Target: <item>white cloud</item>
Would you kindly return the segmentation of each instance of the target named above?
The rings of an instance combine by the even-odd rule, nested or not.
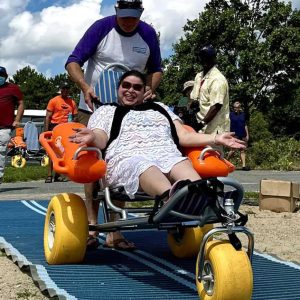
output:
[[[5,7],[11,18],[7,25],[6,33],[0,32],[0,51],[1,55],[0,64],[6,66],[10,73],[14,73],[20,66],[29,65],[33,66],[37,69],[40,64],[54,62],[57,57],[61,57],[62,53],[67,57],[87,28],[96,20],[102,17],[100,11],[102,0],[84,0],[78,1],[67,7],[52,6],[44,9],[37,13],[32,13],[24,10],[26,6],[16,6],[14,1],[6,1]],[[15,10],[20,13],[10,13]]]
[[[27,5],[29,1],[30,0],[1,0],[0,5],[0,37],[7,33],[9,23],[14,16],[23,11]]]
[[[203,11],[204,7],[208,0],[203,1],[195,0],[189,0],[188,2],[180,0],[169,1],[155,0],[144,0],[143,2],[145,9],[142,18],[147,22],[153,25],[156,30],[160,32],[161,43],[162,53],[169,51],[173,43],[179,40],[179,39],[183,34],[183,27],[186,23],[188,19],[192,20],[198,17],[199,13]]]
[[[63,63],[66,59],[87,28],[96,20],[107,14],[107,12],[114,12],[113,8],[106,6],[103,9],[103,1],[105,5],[107,0],[75,0],[69,1],[69,5],[62,6],[54,5],[33,13],[25,9],[30,0],[1,0],[0,5],[0,65],[6,66],[10,74],[14,74],[16,70],[28,65],[49,76],[49,74],[55,75],[55,73],[64,71]],[[183,27],[186,23],[188,19],[192,20],[196,18],[209,0],[189,0],[188,2],[181,0],[143,0],[145,10],[141,18],[154,26],[156,30],[160,32],[161,44],[163,56],[171,52],[172,46],[183,34]],[[296,0],[293,0],[294,8],[297,7]]]

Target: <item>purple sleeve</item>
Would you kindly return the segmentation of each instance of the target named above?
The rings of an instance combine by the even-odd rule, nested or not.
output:
[[[161,60],[161,56],[159,44],[158,40],[157,35],[153,27],[152,27],[146,23],[141,21],[140,24],[139,29],[139,33],[143,39],[147,44],[149,47],[150,51],[150,55],[146,65],[147,71],[147,73],[162,72]]]
[[[66,62],[65,67],[71,62],[76,62],[82,67],[87,60],[95,53],[99,44],[104,37],[114,28],[116,24],[116,20],[115,16],[110,16],[99,20],[90,26],[76,46],[72,53],[68,58]]]

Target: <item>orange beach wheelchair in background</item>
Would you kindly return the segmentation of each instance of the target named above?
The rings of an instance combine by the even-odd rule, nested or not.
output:
[[[7,156],[11,156],[11,165],[16,168],[21,168],[25,167],[28,160],[38,160],[41,166],[44,167],[48,166],[49,162],[49,158],[45,153],[44,149],[39,149],[35,150],[31,149],[27,143],[27,141],[24,137],[24,127],[19,127],[15,129],[15,136],[11,138],[11,139],[8,145],[8,149]],[[38,135],[36,135],[36,139],[38,139]]]
[[[69,141],[69,136],[73,134],[73,129],[84,126],[73,122],[56,126],[52,132],[45,132],[40,135],[40,141],[53,162],[54,170],[69,177],[73,181],[80,183],[92,182],[99,180],[102,188],[98,196],[103,212],[104,223],[89,226],[84,200],[78,195],[65,193],[54,196],[49,203],[44,228],[44,250],[46,259],[49,264],[64,264],[79,263],[84,260],[86,249],[86,243],[89,230],[96,230],[103,233],[119,230],[140,230],[151,229],[166,230],[168,234],[168,243],[171,253],[179,258],[192,257],[197,257],[196,270],[196,284],[199,296],[203,300],[251,300],[253,284],[253,276],[251,264],[254,246],[253,234],[244,226],[248,218],[239,212],[238,208],[243,198],[244,192],[242,185],[227,175],[234,170],[234,166],[222,158],[218,152],[209,147],[185,149],[186,154],[192,162],[194,167],[203,179],[193,182],[188,182],[164,202],[158,196],[154,199],[143,193],[137,193],[134,199],[129,198],[122,187],[113,188],[105,186],[106,163],[101,159],[101,153],[98,148],[88,147],[81,147]],[[153,207],[144,207],[140,208],[126,207],[122,209],[113,204],[112,199],[129,202],[135,201],[153,200]],[[236,234],[246,234],[248,241],[245,251]],[[110,212],[120,213],[119,221],[110,221]]]

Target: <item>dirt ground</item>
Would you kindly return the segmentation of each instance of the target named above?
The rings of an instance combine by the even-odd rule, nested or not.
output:
[[[240,211],[248,213],[249,219],[247,226],[255,235],[255,249],[261,253],[274,255],[283,260],[295,262],[300,265],[300,232],[299,228],[300,216],[300,211],[293,213],[277,213],[269,211],[260,211],[257,206],[249,206],[243,205]],[[11,260],[0,254],[0,296],[5,295],[6,300],[24,299],[29,300],[38,300],[49,299],[43,295],[27,274],[22,272]]]
[[[43,295],[39,289],[33,282],[32,278],[26,273],[22,272],[16,264],[15,264],[2,253],[0,251],[0,299],[14,300],[18,299],[23,300],[21,299],[28,300],[44,300],[49,298]]]

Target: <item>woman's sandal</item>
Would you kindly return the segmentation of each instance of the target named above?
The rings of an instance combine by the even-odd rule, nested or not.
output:
[[[116,239],[109,243],[105,242],[103,246],[103,247],[108,248],[124,251],[133,251],[137,249],[134,243],[130,242],[124,238],[118,238],[120,239]]]
[[[100,245],[100,243],[97,237],[90,235],[89,234],[87,241],[87,250],[96,250]]]
[[[45,183],[52,183],[53,177],[51,176],[47,176],[46,180],[45,178]]]

